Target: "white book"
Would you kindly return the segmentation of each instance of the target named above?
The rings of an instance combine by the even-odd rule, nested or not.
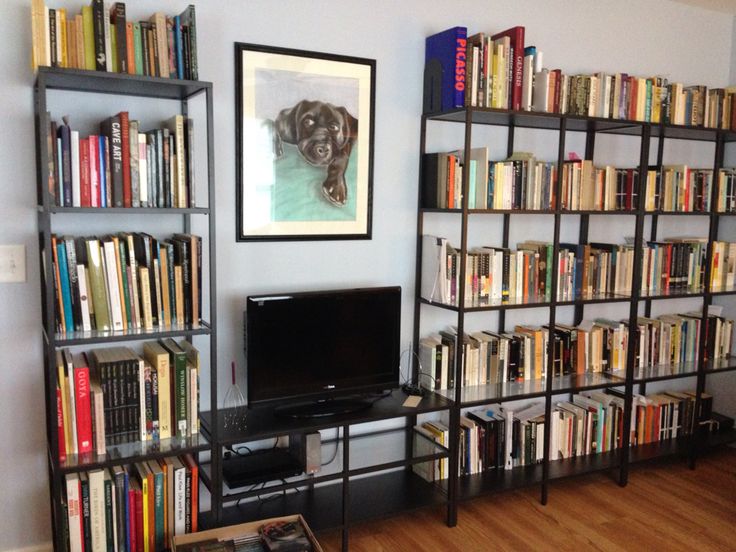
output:
[[[68,377],[69,393],[69,414],[71,429],[71,448],[70,452],[73,454],[77,454],[79,449],[78,446],[76,417],[76,388],[74,375],[72,355],[70,349],[64,349],[61,353],[65,367],[65,371]]]
[[[71,159],[71,174],[72,196],[72,207],[81,207],[80,182],[80,165],[79,142],[79,131],[71,130],[71,143],[70,147]]]
[[[115,244],[111,239],[103,242],[107,291],[109,302],[112,326],[112,330],[123,330],[123,324],[120,292],[118,284],[117,263],[115,252]]]
[[[148,207],[148,178],[147,155],[147,147],[146,134],[141,131],[138,135],[138,175],[139,179],[138,190],[141,207]]]
[[[90,304],[88,292],[87,279],[87,275],[85,267],[83,264],[77,264],[77,274],[80,297],[80,307],[82,318],[82,327],[83,331],[91,331],[91,322],[89,308]]]
[[[104,473],[104,480],[106,481],[110,480],[111,493],[112,525],[113,536],[112,534],[113,552],[119,552],[117,528],[117,502],[116,497],[117,491],[114,479],[111,476],[110,472],[106,470]]]
[[[540,71],[535,73],[534,78],[534,84],[532,110],[538,112],[547,112],[549,83],[549,70],[545,68]]]
[[[524,57],[522,89],[522,96],[521,109],[529,112],[532,108],[533,78],[534,72],[534,55],[531,54]]]
[[[188,371],[189,379],[187,389],[187,394],[188,406],[187,410],[188,416],[188,421],[187,426],[189,435],[196,435],[198,431],[198,408],[199,380],[198,371],[196,367],[188,363]]]
[[[138,375],[139,397],[140,425],[140,441],[147,441],[146,419],[145,386],[145,362],[142,358],[138,357]]]
[[[69,552],[83,552],[83,526],[81,496],[79,475],[75,473],[65,475],[66,484],[67,514],[69,533]]]
[[[513,445],[513,431],[505,431],[504,466],[505,471],[513,469],[513,459],[512,455]],[[505,428],[513,428],[514,415],[513,410],[507,407],[502,407],[501,410],[505,420]]]
[[[110,2],[106,0],[103,3],[103,15],[105,23],[103,32],[104,36],[105,50],[105,59],[106,71],[112,72],[117,69],[113,67],[112,58],[112,44],[110,32],[110,20],[109,16],[110,12]]]
[[[104,470],[98,469],[88,472],[90,500],[90,517],[92,548],[92,552],[107,552],[107,540],[105,514]]]

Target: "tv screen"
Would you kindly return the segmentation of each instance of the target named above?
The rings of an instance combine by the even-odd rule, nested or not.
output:
[[[314,400],[399,387],[400,327],[401,288],[397,287],[372,288],[253,296],[247,298],[246,315],[246,356],[249,406],[256,406],[268,403],[283,404],[301,400]]]

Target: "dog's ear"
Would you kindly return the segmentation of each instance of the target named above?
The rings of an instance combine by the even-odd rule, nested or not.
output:
[[[358,135],[358,120],[349,113],[345,107],[339,107],[337,109],[343,117],[344,131],[345,136],[350,139],[356,139]]]
[[[298,140],[298,121],[305,105],[307,101],[303,100],[292,107],[281,110],[274,123],[274,127],[276,132],[284,142],[296,144]]]

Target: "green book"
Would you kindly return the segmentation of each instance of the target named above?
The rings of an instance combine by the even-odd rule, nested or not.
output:
[[[155,550],[162,550],[165,548],[164,543],[164,527],[166,511],[164,506],[165,502],[164,473],[162,469],[156,460],[150,460],[147,464],[153,475],[154,509],[154,526]]]
[[[96,70],[94,35],[93,11],[91,6],[82,6],[83,26],[84,47],[85,59],[85,68],[88,70]]]
[[[172,437],[175,433],[178,438],[186,438],[187,434],[187,365],[187,354],[172,338],[160,339],[160,343],[170,355],[170,365],[173,370],[171,378],[171,398],[173,402],[172,417],[174,424],[172,431]]]
[[[107,299],[107,290],[105,282],[105,276],[103,270],[100,244],[97,239],[86,240],[89,278],[89,289],[91,292],[97,330],[111,330],[110,317]]]
[[[126,319],[128,329],[132,328],[132,305],[130,296],[130,292],[127,269],[130,265],[126,251],[126,239],[119,237],[114,239],[118,244],[121,266],[121,273],[123,292],[123,299],[125,311],[124,315]]]
[[[139,22],[133,23],[133,34],[134,46],[135,64],[136,74],[140,75],[144,75],[143,60],[142,42],[141,33],[141,27]]]
[[[553,265],[553,261],[552,257],[553,253],[553,244],[548,244],[546,248],[547,250],[546,278],[545,287],[545,300],[550,301],[553,293],[556,293],[556,290],[551,290],[552,272],[557,268]]]
[[[117,35],[115,27],[113,24],[109,24],[109,28],[111,47],[112,64],[113,72],[117,72],[118,64],[117,40],[116,37]]]
[[[105,471],[104,476],[104,498],[105,516],[106,538],[106,542],[107,552],[114,552],[113,508],[112,489],[112,483],[109,472]]]

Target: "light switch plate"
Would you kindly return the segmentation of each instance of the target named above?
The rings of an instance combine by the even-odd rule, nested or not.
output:
[[[0,245],[0,283],[21,283],[26,281],[26,264],[25,245]]]

